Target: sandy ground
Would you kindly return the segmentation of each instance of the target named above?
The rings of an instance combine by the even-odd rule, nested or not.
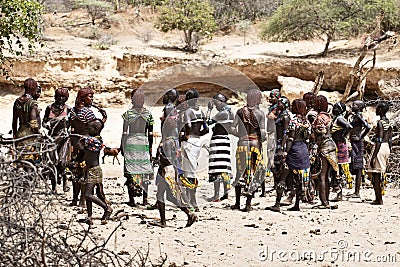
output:
[[[232,211],[228,206],[234,203],[234,195],[232,191],[227,201],[216,203],[207,203],[206,198],[212,196],[212,184],[208,183],[206,164],[208,156],[204,153],[200,162],[203,170],[200,176],[200,187],[197,194],[200,211],[198,215],[199,221],[189,228],[185,228],[186,216],[170,203],[167,203],[168,228],[163,229],[151,226],[147,223],[158,218],[158,211],[149,211],[142,207],[132,208],[124,204],[128,199],[123,176],[123,165],[112,164],[112,159],[108,157],[102,166],[105,176],[105,192],[113,204],[114,211],[122,209],[129,214],[129,219],[122,221],[122,227],[118,229],[108,246],[116,252],[134,254],[138,249],[144,252],[150,247],[150,258],[154,264],[160,255],[160,251],[168,256],[167,265],[174,263],[179,266],[290,266],[294,265],[327,266],[354,266],[358,265],[381,266],[398,266],[400,259],[400,230],[397,226],[400,215],[398,189],[388,189],[384,200],[385,206],[373,206],[369,203],[373,196],[373,189],[365,188],[361,190],[362,200],[358,199],[340,202],[338,210],[316,210],[307,204],[301,204],[301,212],[288,212],[284,206],[282,213],[273,213],[263,209],[274,204],[274,192],[269,193],[266,198],[259,198],[257,192],[253,204],[254,210],[250,212]],[[109,117],[102,135],[107,145],[118,147],[122,125],[120,116],[127,107],[122,106],[118,108],[107,109]],[[1,96],[1,113],[9,115],[0,117],[0,133],[6,133],[11,127],[11,109],[15,95]],[[71,192],[60,196],[59,210],[67,220],[73,216],[84,219],[85,213],[79,208],[70,208],[68,204],[71,198]],[[113,230],[118,223],[112,221],[105,225],[100,224],[101,210],[95,207],[94,212],[95,219],[93,232],[105,237]],[[155,186],[151,185],[149,194],[151,203],[155,202]],[[161,108],[154,108],[153,113],[157,123]],[[47,103],[43,102],[40,106],[44,109]],[[271,183],[267,183],[267,188],[271,189]],[[121,163],[124,159],[119,156]],[[77,221],[74,226],[79,227]],[[354,252],[355,258],[350,256]],[[144,219],[139,217],[145,215]]]

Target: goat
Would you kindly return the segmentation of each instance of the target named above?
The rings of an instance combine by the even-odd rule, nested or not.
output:
[[[114,164],[115,158],[120,166],[120,163],[118,157],[117,157],[121,149],[119,148],[115,148],[105,147],[103,151],[102,163],[104,164],[104,158],[107,156],[113,156],[113,166]]]

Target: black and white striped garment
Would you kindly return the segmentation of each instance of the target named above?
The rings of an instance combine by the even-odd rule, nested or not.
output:
[[[231,176],[231,172],[230,141],[229,137],[226,135],[213,135],[210,142],[209,159],[209,174],[214,175],[223,173],[227,173]]]

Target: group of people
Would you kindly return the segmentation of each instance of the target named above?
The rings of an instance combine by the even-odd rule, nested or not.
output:
[[[199,185],[198,162],[202,146],[201,137],[213,130],[209,146],[209,182],[214,183],[214,194],[208,201],[226,201],[231,185],[235,188],[235,203],[231,209],[241,209],[241,196],[245,196],[246,200],[243,211],[252,210],[251,202],[257,190],[261,189],[261,197],[265,195],[265,177],[273,174],[276,193],[276,204],[265,209],[279,213],[282,203],[291,203],[295,199],[291,212],[300,210],[300,201],[312,203],[317,193],[321,202],[316,208],[331,209],[338,207],[330,204],[329,191],[337,192],[336,201],[343,200],[342,187],[347,184],[350,189],[353,184],[352,174],[355,175],[355,192],[346,197],[359,198],[363,171],[371,172],[375,196],[374,204],[382,205],[383,179],[391,147],[392,126],[386,115],[389,109],[387,102],[380,102],[376,108],[376,113],[380,118],[377,124],[373,150],[370,163],[364,164],[364,138],[372,128],[362,116],[365,105],[361,100],[353,101],[349,113],[346,104],[339,102],[333,105],[330,115],[328,101],[325,96],[308,93],[290,103],[289,99],[281,95],[279,89],[272,89],[269,98],[270,106],[265,112],[259,107],[263,98],[260,90],[254,88],[248,92],[246,104],[233,113],[224,94],[218,93],[208,102],[208,109],[205,114],[197,102],[200,93],[195,89],[190,89],[183,95],[173,88],[166,91],[162,98],[164,107],[160,118],[162,139],[153,158],[154,116],[144,107],[145,93],[140,88],[131,91],[131,106],[123,115],[123,129],[120,149],[124,159],[124,171],[130,206],[136,206],[135,197],[143,196],[143,205],[159,210],[160,221],[153,224],[162,227],[166,227],[165,196],[187,215],[187,228],[196,222],[199,209],[196,198],[196,190]],[[66,105],[69,95],[68,89],[60,88],[55,91],[55,101],[46,108],[42,121],[37,101],[42,90],[35,80],[27,79],[24,84],[25,93],[15,101],[13,108],[13,137],[17,138],[39,132],[41,126],[46,128],[57,144],[58,161],[57,165],[58,177],[51,177],[52,189],[56,190],[56,183],[63,183],[63,190],[68,192],[66,169],[72,171],[73,198],[70,205],[86,206],[88,217],[83,221],[92,225],[92,202],[104,209],[102,221],[106,223],[112,213],[111,203],[105,196],[102,181],[102,170],[99,163],[100,152],[104,146],[101,133],[107,118],[106,112],[93,104],[94,91],[90,88],[83,88],[78,91],[74,107]],[[156,203],[151,206],[148,202],[148,188],[154,177],[157,186]],[[231,154],[232,146],[232,135],[238,138],[235,156]],[[102,117],[97,118],[91,107],[97,108]],[[232,168],[232,156],[236,157],[236,172]],[[223,183],[223,193],[220,198],[220,184]],[[158,170],[154,174],[154,165],[158,165]],[[211,117],[214,107],[218,111]],[[282,201],[285,192],[289,197]]]

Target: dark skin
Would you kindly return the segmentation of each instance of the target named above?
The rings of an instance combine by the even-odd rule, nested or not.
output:
[[[139,133],[144,134],[148,136],[149,150],[150,158],[152,154],[153,134],[153,125],[149,125],[146,120],[141,117],[140,117],[134,121],[130,124],[125,120],[124,119],[123,128],[123,133],[121,139],[121,144],[125,144],[128,137],[128,133],[130,134]],[[147,205],[148,204],[147,199],[148,185],[144,183],[143,184],[143,205]],[[135,109],[140,112],[144,108],[141,106],[135,105],[135,103],[133,103],[133,107],[131,108]],[[124,157],[123,145],[121,145],[121,153]],[[131,207],[136,205],[134,203],[130,203]],[[132,202],[133,200],[133,196],[131,200]]]
[[[391,151],[392,145],[392,133],[393,129],[390,126],[385,132],[383,125],[381,121],[379,121],[377,125],[376,132],[376,138],[381,140],[381,142],[376,141],[370,164],[371,168],[375,166],[377,162],[377,156],[381,147],[382,143],[388,143]],[[379,205],[383,205],[381,179],[381,173],[373,173],[373,184],[375,196],[375,201],[371,204]],[[388,121],[390,120],[386,116],[386,110],[379,106],[376,109],[376,115],[380,116],[380,120]]]
[[[163,99],[162,101],[165,106],[163,110],[163,114],[161,118],[160,116],[161,123],[161,127],[163,127],[163,123],[164,121],[170,113],[170,112],[174,110],[174,104],[176,101],[179,95],[178,91],[175,89],[170,89],[164,94]]]
[[[214,104],[219,112],[214,116],[209,124],[217,123],[213,129],[213,135],[227,135],[231,129],[231,122],[224,122],[227,121],[232,121],[234,118],[233,114],[230,110],[224,109],[227,105],[226,103],[216,100],[212,100],[209,104],[209,110],[212,110]],[[220,199],[219,197],[220,181],[214,181],[214,196],[208,200],[211,200],[209,201],[223,200],[227,199],[228,195],[227,183],[224,183],[224,196]]]
[[[66,133],[67,128],[69,127],[68,123],[64,117],[60,120],[53,118],[49,118],[51,110],[55,114],[60,114],[64,111],[68,97],[63,95],[55,95],[55,102],[46,108],[45,113],[42,124],[43,127],[49,130],[49,135],[57,137],[63,130]],[[65,167],[66,162],[61,158],[67,156],[60,153],[69,145],[65,143],[68,142],[68,139],[56,139],[57,144],[57,151],[59,154],[59,162],[57,166],[58,174],[62,174],[63,186],[65,192],[70,188],[67,188],[67,178],[65,174]],[[55,181],[52,181],[53,190],[55,190]],[[68,107],[67,114],[69,114],[70,110]],[[61,183],[60,178],[58,183]]]
[[[276,127],[277,141],[281,139],[281,143],[276,145],[280,145],[283,151],[284,148],[287,141],[287,134],[286,134],[288,130],[290,119],[289,115],[281,117],[279,122],[276,121]],[[284,104],[279,101],[278,102],[278,107],[277,105],[278,110],[278,114],[286,110],[286,108]]]
[[[54,103],[47,107],[45,111],[45,114],[43,118],[42,126],[50,131],[50,135],[57,135],[61,130],[66,128],[68,127],[67,123],[64,118],[63,121],[55,124],[53,121],[53,123],[56,128],[54,128],[53,129],[51,120],[49,117],[52,109],[53,113],[58,114],[62,112],[65,108],[66,104],[65,104],[68,99],[66,96],[60,95],[55,95],[55,99]],[[68,114],[70,110],[71,109],[68,109]]]
[[[95,187],[99,187],[99,191],[102,191],[102,184],[86,183],[85,192],[86,203],[88,218],[85,222],[92,225],[92,202],[98,205],[105,210],[104,211],[103,220],[107,220],[110,216],[112,211],[111,207],[107,205],[105,201],[105,197],[100,198],[94,195],[94,191]],[[86,168],[89,169],[100,165],[100,161],[99,159],[100,155],[100,151],[92,151],[85,148],[85,154],[84,159],[86,163]],[[88,127],[89,135],[93,137],[98,136],[102,130],[103,126],[99,121],[96,120],[88,123]],[[83,140],[81,138],[82,145],[84,145]]]
[[[302,191],[301,183],[296,183],[295,193],[296,195],[296,201],[293,207],[287,210],[292,211],[300,211],[300,207],[299,205],[301,197]],[[295,130],[290,130],[288,134],[288,137],[286,145],[286,150],[284,156],[284,160],[286,160],[286,156],[290,151],[292,147],[294,138],[295,138]],[[304,116],[300,114],[296,114],[296,116],[300,118],[302,121],[306,120],[305,116]],[[302,142],[306,142],[305,138],[304,140],[303,138]],[[296,109],[295,111],[294,109],[294,113],[297,113]],[[285,169],[284,172],[287,172]],[[285,175],[284,173],[283,176]]]
[[[196,122],[191,121],[197,119],[193,109],[198,110],[199,108],[197,105],[197,100],[198,99],[194,98],[187,101],[189,108],[184,111],[184,135],[183,140],[186,141],[191,137],[189,136],[198,137],[202,136],[208,133],[209,129],[207,126],[206,121],[204,114],[202,114],[203,120]],[[194,210],[199,211],[197,204],[196,197],[196,188],[192,189],[189,189],[188,192],[191,204],[196,209]]]
[[[164,168],[170,165],[173,165],[175,170],[175,175],[177,175],[177,171],[176,167],[179,166],[179,161],[177,157],[176,144],[175,139],[171,139],[167,138],[173,136],[177,139],[176,131],[176,127],[164,127],[162,135],[163,137],[161,151],[159,152],[164,155],[159,155],[160,159],[160,165],[158,173],[162,178],[159,181],[157,185],[157,205],[160,215],[160,223],[154,223],[154,225],[162,227],[166,227],[165,203],[164,199],[164,195],[166,192],[167,199],[179,207],[188,217],[186,227],[190,226],[197,220],[197,216],[189,211],[188,207],[181,206],[183,203],[179,200],[172,194],[171,189],[164,179],[165,179],[165,172]],[[183,202],[187,202],[186,196],[182,194]]]
[[[31,112],[27,113],[23,112],[23,110],[17,110],[14,106],[13,111],[12,130],[13,134],[13,138],[15,139],[18,128],[18,122],[19,120],[19,125],[29,125],[29,122],[34,120],[38,121],[38,125],[40,125],[40,113],[39,109],[37,105],[34,105],[30,111]],[[41,90],[39,87],[38,89],[31,91],[26,92],[26,93],[31,95],[34,100],[37,100],[40,96]],[[39,132],[39,127],[37,128],[32,128],[34,134],[40,133]],[[25,100],[28,96],[25,94],[19,98]]]
[[[363,140],[366,135],[367,135],[371,128],[369,125],[362,116],[361,112],[362,110],[362,106],[354,100],[352,107],[352,111],[354,115],[351,124],[354,127],[350,130],[349,137],[350,137],[350,141],[358,141]],[[359,197],[360,195],[359,191],[360,193],[362,170],[360,170],[362,169],[356,170],[355,192],[351,196],[355,197]]]
[[[325,157],[321,156],[322,165],[321,172],[318,179],[319,192],[319,196],[321,203],[321,208],[322,206],[326,207],[329,207],[329,181],[328,179],[331,168],[331,166],[329,162]],[[321,144],[324,140],[330,138],[331,134],[330,127],[324,127],[324,129],[313,128],[313,132],[312,139],[316,140],[316,144]],[[316,111],[320,112],[322,111],[317,108]]]
[[[266,135],[265,128],[265,113],[258,108],[258,106],[261,102],[261,98],[258,103],[254,106],[248,108],[252,110],[258,122],[259,127],[255,128],[249,123],[244,124],[242,118],[236,113],[231,129],[231,133],[239,138],[238,146],[243,146],[260,148],[261,142],[265,140]],[[241,186],[237,185],[235,187],[236,203],[230,208],[235,209],[240,209],[240,202]],[[251,211],[251,203],[252,195],[248,195],[247,197],[245,209],[242,211]],[[241,158],[240,162],[243,164],[242,169],[245,169],[246,160]],[[258,139],[256,140],[248,138],[251,135],[258,136]],[[242,175],[241,173],[237,173],[237,179]]]
[[[196,119],[196,117],[192,109],[198,109],[197,103],[197,99],[192,99],[188,100],[189,108],[184,111],[185,134],[185,136],[184,140],[189,140],[187,139],[191,136],[189,135],[198,136],[202,136],[208,133],[209,129],[206,125],[206,119],[204,115],[203,117],[203,121],[195,122],[194,123],[190,120]]]
[[[280,117],[279,119],[279,114],[280,114],[286,110],[286,106],[280,101],[278,99],[277,105],[277,109],[276,109],[278,116],[275,117],[276,133],[276,142],[277,147],[280,147],[278,151],[276,151],[278,158],[283,156],[283,152],[284,152],[287,141],[288,136],[287,133],[289,125],[290,120],[290,116],[288,114]],[[274,174],[276,177],[276,183],[280,180],[280,176],[283,175],[281,165],[283,163],[281,163],[273,169],[275,173]],[[289,201],[290,203],[293,195],[292,193],[289,197]]]
[[[73,181],[73,199],[70,206],[77,206],[77,199],[79,195],[79,192],[83,191],[82,192],[80,200],[79,206],[84,207],[85,203],[84,193],[83,195],[85,185],[81,185],[79,182]],[[71,121],[71,132],[75,134],[88,135],[88,129],[87,125],[78,119]],[[76,151],[76,162],[82,162],[84,155],[84,151],[82,145],[76,139],[76,137],[71,137],[71,142],[73,146],[72,149]],[[93,103],[94,93],[89,93],[81,98],[82,103],[78,108],[88,107],[87,108],[91,107]],[[101,109],[99,110],[103,117],[101,120],[104,124],[107,119],[105,111]],[[81,174],[81,170],[78,166],[77,171],[78,178]]]
[[[336,124],[341,127],[343,128],[332,133],[332,138],[336,144],[341,143],[346,143],[346,138],[350,131],[353,127],[343,116],[338,117],[341,114],[342,110],[338,107],[334,106],[332,110],[332,114],[337,117]],[[342,198],[342,190],[340,186],[340,190],[337,195],[336,200],[341,200]],[[340,181],[336,182],[340,184]]]
[[[337,131],[332,134],[332,138],[335,142],[336,143],[340,143],[338,142],[345,143],[346,141],[346,137],[350,132],[350,131],[353,127],[345,118],[341,116],[336,119],[336,123],[344,129],[342,129]],[[341,111],[334,107],[332,110],[332,114],[335,116],[339,116]]]

